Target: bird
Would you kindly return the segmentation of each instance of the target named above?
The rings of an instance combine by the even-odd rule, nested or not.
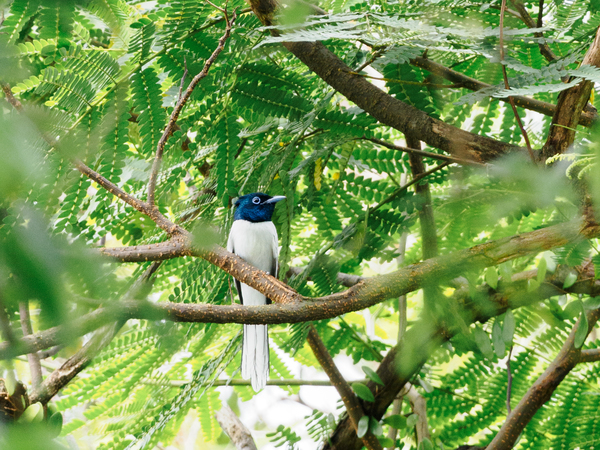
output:
[[[228,237],[227,250],[237,255],[253,266],[268,273],[277,278],[278,262],[278,236],[275,226],[271,220],[277,202],[287,198],[283,196],[270,196],[260,192],[239,196],[235,204],[234,220]],[[242,378],[249,380],[254,391],[258,392],[265,387],[269,374],[269,350],[267,325],[244,325],[243,336],[241,372]],[[235,283],[241,304],[247,306],[264,305],[272,303],[266,296],[236,279]]]

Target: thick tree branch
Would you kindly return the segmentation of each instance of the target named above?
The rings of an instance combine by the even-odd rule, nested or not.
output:
[[[358,422],[365,414],[361,404],[350,386],[340,373],[328,351],[313,325],[311,325],[307,338],[308,343],[322,368],[328,376],[332,384],[338,392],[343,402],[355,432],[358,430]],[[362,443],[369,449],[382,449],[381,445],[375,436],[369,431],[361,439]]]
[[[33,400],[32,403],[39,402],[45,405],[66,385],[85,368],[86,368],[102,349],[110,343],[126,322],[126,320],[121,319],[113,322],[101,329],[96,331],[95,335],[77,352],[72,356],[59,368],[53,371],[40,386],[35,389],[31,396]],[[146,270],[131,286],[124,297],[125,299],[134,298],[141,294],[145,287],[149,286],[152,276],[160,266],[162,262],[154,262]]]
[[[518,14],[518,17],[526,24],[528,28],[541,28],[542,25],[541,20],[542,19],[543,3],[541,3],[540,14],[538,17],[538,22],[536,23],[529,14],[525,6],[521,0],[510,0]],[[545,57],[548,62],[552,62],[558,59],[546,42],[539,41],[538,44],[541,54]],[[543,38],[544,36],[542,32],[535,32],[534,35],[537,38]]]
[[[377,372],[384,384],[384,389],[377,389],[373,382],[368,383],[376,399],[371,414],[378,419],[382,417],[404,386],[429,358],[433,351],[461,330],[455,323],[435,324],[428,318],[418,320],[408,331],[403,340],[388,353],[378,368]],[[468,296],[468,287],[464,288],[464,292],[456,292],[455,297],[464,299],[459,301],[465,314],[462,318],[468,324],[475,321],[484,322],[495,316],[502,314],[508,309],[513,309],[530,304],[548,297],[564,294],[563,286],[566,278],[572,269],[559,267],[554,274],[547,276],[545,281],[536,292],[527,292],[527,281],[537,277],[537,271],[531,271],[513,276],[511,285],[502,280],[497,291],[483,289],[479,292],[491,294],[486,302],[472,302]],[[322,450],[360,450],[362,443],[357,438],[347,419],[341,419],[329,441]],[[593,296],[600,294],[600,282],[596,282],[592,269],[583,267],[576,282],[568,292],[588,293]],[[476,298],[482,298],[479,294]]]
[[[358,106],[382,123],[410,135],[417,137],[431,146],[446,151],[454,156],[478,162],[486,162],[510,151],[523,151],[519,147],[464,131],[437,119],[432,118],[425,113],[389,95],[359,75],[353,74],[350,68],[320,42],[283,42],[285,47],[328,84]],[[273,25],[273,19],[278,3],[274,0],[250,0],[251,7],[258,18],[265,25]]]
[[[216,419],[223,430],[229,437],[237,450],[258,450],[249,430],[248,429],[226,403],[224,403],[220,411],[215,414]]]
[[[559,95],[555,114],[553,115],[552,124],[548,137],[541,153],[542,161],[555,155],[564,153],[572,144],[575,138],[576,129],[580,121],[582,111],[588,102],[594,85],[594,81],[582,80],[579,84],[561,92]],[[594,41],[586,54],[581,66],[589,65],[600,67],[600,27],[596,33]]]
[[[515,258],[565,245],[578,239],[600,236],[600,225],[579,219],[573,221],[482,244],[447,255],[429,259],[388,274],[366,279],[346,291],[317,299],[304,298],[282,282],[253,267],[240,258],[217,246],[213,246],[210,250],[194,249],[188,236],[181,236],[182,242],[179,255],[173,251],[172,256],[192,255],[201,257],[230,274],[239,280],[263,293],[275,303],[294,303],[305,300],[312,310],[319,307],[325,308],[324,315],[331,317],[347,312],[348,305],[355,310],[362,309],[420,288],[427,279],[434,278],[438,280],[450,279],[461,274],[467,267],[472,271],[495,265]],[[143,245],[132,251],[130,249],[124,250],[126,258],[122,261],[148,261]],[[119,250],[111,249],[110,255],[119,259]],[[159,246],[153,246],[149,252],[156,254]],[[164,244],[165,254],[172,244],[168,242]],[[316,320],[311,317],[305,320]]]
[[[508,450],[512,449],[517,439],[534,415],[551,397],[553,393],[563,380],[578,363],[582,361],[581,349],[575,347],[575,334],[581,323],[580,319],[572,330],[557,356],[540,377],[536,381],[523,397],[519,403],[508,416],[505,422],[490,444],[486,448],[486,450]],[[600,317],[600,308],[586,312],[588,327],[586,335],[592,330],[596,322]]]
[[[219,40],[217,47],[205,63],[202,70],[192,80],[183,94],[179,99],[173,110],[167,125],[157,145],[156,153],[151,170],[148,186],[148,202],[151,206],[155,205],[155,192],[157,179],[161,164],[165,145],[174,130],[175,126],[180,114],[199,82],[207,76],[210,68],[224,48],[226,40],[229,38],[233,24],[237,16],[237,11],[234,10],[231,19],[228,20],[227,11],[220,9],[224,14],[226,22],[226,29],[223,35]]]
[[[461,84],[464,88],[475,91],[491,87],[491,85],[467,76],[457,71],[448,68],[431,60],[421,57],[416,57],[409,62],[413,65],[424,69],[435,75],[440,76],[450,81]],[[512,96],[516,106],[531,110],[549,116],[553,116],[557,110],[557,106],[549,103],[522,96]],[[581,115],[579,123],[580,125],[588,127],[597,121],[598,117],[597,112],[587,108]],[[502,101],[509,102],[508,98],[501,98]]]

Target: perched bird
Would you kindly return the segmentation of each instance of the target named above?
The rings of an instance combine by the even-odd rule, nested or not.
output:
[[[228,238],[227,249],[255,267],[277,277],[278,257],[278,238],[276,228],[271,220],[276,203],[287,198],[283,196],[270,196],[263,193],[252,193],[240,197],[235,203],[234,221]],[[269,353],[267,325],[244,325],[241,372],[243,379],[250,379],[253,389],[257,392],[265,387],[269,373]],[[242,304],[251,306],[271,303],[263,294],[235,279],[236,287]]]

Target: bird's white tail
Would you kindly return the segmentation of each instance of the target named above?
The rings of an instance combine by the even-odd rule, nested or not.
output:
[[[241,372],[243,378],[247,380],[250,379],[252,387],[256,393],[265,387],[269,373],[269,355],[268,334],[267,325],[244,325]]]

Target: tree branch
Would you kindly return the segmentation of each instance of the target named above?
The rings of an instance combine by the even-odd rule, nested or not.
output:
[[[518,17],[526,24],[528,28],[541,28],[542,26],[543,0],[540,3],[540,7],[537,25],[529,14],[525,6],[521,0],[511,0],[511,2],[515,8],[518,14]],[[552,51],[547,43],[539,41],[538,44],[541,54],[545,57],[548,62],[552,62],[558,59]],[[543,38],[544,36],[542,32],[535,32],[534,35],[537,38]]]
[[[250,432],[225,402],[220,411],[216,412],[215,417],[224,432],[228,435],[232,442],[238,450],[257,450],[257,448]]]
[[[380,122],[404,133],[417,137],[431,146],[445,151],[460,158],[480,162],[486,162],[508,152],[523,150],[519,147],[465,131],[429,116],[425,113],[391,96],[372,84],[362,76],[353,74],[350,68],[320,42],[284,42],[283,45],[310,69],[332,87]],[[276,0],[250,0],[251,7],[259,20],[266,26],[273,25],[274,14],[278,4]]]
[[[423,205],[419,213],[419,217],[422,239],[423,259],[427,259],[432,258],[438,255],[438,248],[436,227],[431,202],[431,196],[429,183],[425,182],[415,184],[415,190],[416,194],[423,197]],[[426,173],[426,169],[421,156],[410,152],[409,157],[409,162],[412,174],[414,179],[418,179]],[[420,140],[406,134],[406,140],[408,147],[421,149],[421,144]]]
[[[202,79],[206,77],[210,68],[224,48],[226,40],[229,38],[233,24],[237,16],[237,12],[235,9],[230,20],[228,19],[226,10],[223,10],[215,6],[215,8],[220,9],[224,14],[226,22],[226,29],[223,35],[220,39],[217,47],[205,63],[203,69],[192,79],[185,92],[179,99],[173,110],[168,123],[157,145],[156,153],[151,170],[148,186],[148,205],[155,206],[155,191],[158,174],[161,165],[164,148],[168,139],[172,134],[178,118],[180,114],[196,87]]]
[[[487,84],[446,67],[431,60],[422,57],[418,57],[410,60],[410,64],[428,71],[435,75],[440,76],[450,81],[461,84],[465,88],[474,91],[492,87]],[[512,96],[516,106],[517,106],[549,116],[553,116],[557,110],[557,106],[549,103],[522,96]],[[588,110],[587,109],[582,112],[580,119],[579,124],[588,127],[597,121],[598,115],[596,111]],[[508,98],[499,98],[500,101],[509,102]]]
[[[441,154],[424,151],[419,148],[409,148],[395,145],[379,139],[375,138],[361,138],[363,139],[393,150],[396,150],[410,154],[418,155],[432,159],[445,161],[450,163],[454,163],[463,165],[480,166],[484,166],[483,164],[468,160],[458,158]]]
[[[370,412],[375,418],[380,419],[405,385],[420,369],[434,351],[442,344],[462,330],[455,323],[435,324],[428,318],[421,318],[408,330],[403,341],[389,351],[376,372],[384,383],[384,388],[376,390],[374,382],[367,383],[375,396],[374,409]],[[527,284],[529,279],[537,278],[537,271],[530,271],[512,276],[512,283],[506,285],[503,279],[498,286],[498,291],[481,288],[475,298],[482,298],[481,295],[487,293],[489,297],[486,302],[471,301],[468,295],[468,286],[462,292],[454,292],[465,313],[464,320],[467,324],[477,321],[484,323],[492,317],[502,314],[508,309],[514,309],[553,296],[566,293],[562,287],[566,278],[572,269],[558,267],[554,274],[547,276],[536,292],[527,292]],[[328,443],[324,446],[322,450],[360,450],[362,443],[358,439],[347,419],[342,419],[338,424]],[[592,297],[600,294],[600,282],[596,282],[591,268],[582,267],[578,280],[568,292],[589,292]]]
[[[501,11],[499,29],[500,27],[499,34],[500,58],[500,62],[502,69],[504,84],[506,90],[510,89],[506,67],[504,63],[504,28],[503,30],[504,23],[504,19],[506,8],[506,0],[502,0],[501,7]],[[536,159],[531,146],[529,138],[517,110],[514,99],[510,95],[508,98],[516,120],[522,135],[525,141],[530,158],[535,163]]]
[[[114,337],[122,327],[124,322],[118,321],[107,326],[102,330],[98,330],[94,336],[78,351],[65,362],[61,367],[50,374],[42,384],[39,389],[35,390],[30,396],[31,404],[39,402],[45,405],[65,386],[80,372],[89,365],[93,358],[107,345],[111,342]]]
[[[102,349],[110,343],[126,322],[126,319],[121,319],[113,322],[102,329],[97,331],[93,337],[77,352],[72,356],[59,368],[50,374],[38,388],[36,388],[30,397],[32,403],[39,402],[45,405],[65,386],[78,374],[85,368],[86,368]],[[154,262],[130,287],[128,291],[124,296],[125,299],[137,297],[149,283],[153,275],[160,266],[162,262]]]
[[[426,401],[424,397],[419,394],[415,387],[411,385],[406,395],[411,405],[413,412],[417,415],[418,419],[415,429],[417,438],[417,447],[425,439],[430,439],[427,416]]]
[[[541,159],[545,160],[555,155],[564,153],[572,144],[575,138],[576,129],[580,121],[582,111],[588,102],[594,85],[594,81],[582,80],[579,84],[561,92],[558,97],[558,101],[549,134],[545,144],[541,152]],[[581,66],[589,65],[600,67],[600,27],[596,33],[594,41],[586,54]]]
[[[38,356],[37,352],[32,352],[27,355],[31,376],[32,386],[34,390],[38,389],[41,385],[42,381],[42,373],[39,356]],[[26,300],[19,303],[19,309],[21,326],[24,336],[28,336],[33,334],[33,331],[30,318],[29,307],[29,302]]]
[[[332,384],[338,392],[343,402],[355,432],[358,430],[358,424],[360,420],[365,414],[361,404],[350,386],[340,373],[328,351],[313,325],[310,325],[310,329],[307,337],[307,341],[322,368],[328,376]],[[369,449],[382,449],[381,445],[375,436],[369,430],[362,438],[362,443]]]
[[[182,242],[178,252],[172,252],[171,256],[191,255],[201,257],[230,274],[240,281],[263,293],[275,303],[293,303],[304,301],[311,305],[312,311],[318,304],[327,309],[327,317],[333,317],[348,306],[339,306],[352,303],[362,309],[388,299],[419,289],[428,278],[450,279],[461,274],[467,266],[472,271],[495,265],[515,258],[565,245],[578,239],[600,236],[600,225],[586,222],[582,218],[572,221],[486,243],[411,265],[388,274],[366,279],[346,291],[315,299],[305,298],[294,291],[284,283],[248,264],[244,260],[220,247],[214,246],[207,250],[193,248],[189,235],[181,236]],[[139,246],[132,252],[130,248],[123,249],[123,260],[119,249],[111,249],[110,254],[117,259],[130,262],[150,260],[143,246]],[[147,251],[151,254],[160,253],[157,244]],[[172,248],[172,242],[163,243],[165,252]]]
[[[519,403],[508,416],[505,422],[490,444],[487,446],[486,450],[508,450],[512,449],[517,439],[537,411],[549,400],[556,389],[575,366],[582,361],[581,349],[575,347],[575,334],[581,323],[580,319],[573,328],[557,356],[522,398]],[[588,327],[586,335],[593,329],[595,323],[600,317],[600,308],[586,312]]]

